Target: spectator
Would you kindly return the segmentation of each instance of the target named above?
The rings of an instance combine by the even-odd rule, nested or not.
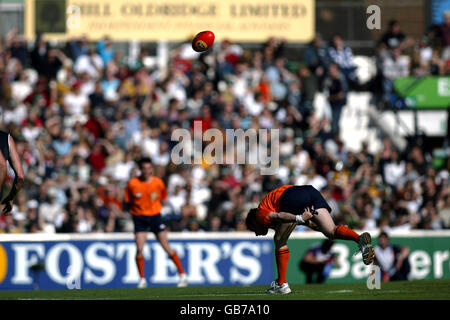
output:
[[[132,157],[132,154],[128,152],[127,154],[126,152],[124,159],[120,162],[115,165],[114,174],[114,179],[119,181],[122,183],[126,183],[131,175],[131,170],[133,169],[134,165],[134,161]]]
[[[81,55],[75,60],[74,69],[75,73],[80,74],[86,72],[91,78],[95,79],[99,79],[103,72],[105,66],[101,57],[96,52],[93,48],[90,48],[87,53]]]
[[[450,229],[450,194],[447,193],[444,197],[442,202],[444,202],[439,210],[438,214],[444,228],[449,229]]]
[[[107,66],[110,61],[113,60],[115,53],[113,49],[112,48],[112,43],[109,37],[105,37],[104,39],[97,42],[97,50],[103,61],[103,66]]]
[[[401,280],[408,280],[411,267],[410,266],[408,258],[409,256],[409,247],[400,247],[396,245],[391,245],[389,237],[387,233],[382,231],[379,235],[378,240],[378,244],[375,248],[375,261],[374,263],[380,267],[382,274],[382,278],[383,282]]]
[[[108,98],[111,99],[115,99],[118,93],[118,89],[120,85],[120,81],[115,77],[114,72],[112,69],[108,68],[106,70],[106,77],[101,82],[103,96]]]
[[[36,70],[38,74],[43,75],[45,71],[46,65],[46,57],[48,53],[49,46],[48,45],[43,39],[41,36],[38,36],[35,42],[35,46],[31,52],[30,55],[31,63],[31,67]]]
[[[326,179],[322,176],[318,174],[313,166],[312,166],[307,169],[305,174],[300,175],[298,179],[296,180],[295,185],[311,185],[319,191],[326,186]]]
[[[6,46],[9,47],[10,51],[11,57],[18,60],[22,66],[23,66],[27,65],[28,59],[28,52],[26,47],[25,42],[22,36],[18,34],[18,30],[19,29],[15,28],[10,31],[7,34],[5,38]]]
[[[404,160],[401,160],[398,151],[394,150],[392,153],[392,156],[390,162],[384,165],[384,171],[383,173],[384,181],[393,188],[395,189],[399,186],[401,182],[401,178],[405,173],[405,164]]]
[[[343,40],[339,35],[335,35],[332,39],[330,48],[329,49],[329,55],[332,62],[338,66],[340,71],[348,82],[354,83],[358,80],[355,72],[356,68],[353,62],[353,53],[350,47],[344,46]]]
[[[329,65],[331,61],[327,47],[325,46],[321,37],[318,33],[311,43],[310,43],[305,51],[303,58],[307,66],[312,74],[316,76],[319,80],[319,84],[322,84],[327,72]]]
[[[328,100],[330,104],[332,115],[332,132],[339,135],[340,131],[340,122],[342,109],[347,102],[347,90],[348,90],[346,82],[339,70],[337,64],[331,64],[328,71],[330,76],[325,80],[324,86],[328,92]]]
[[[282,100],[286,97],[287,93],[287,87],[285,83],[288,82],[291,77],[290,73],[285,67],[285,58],[277,58],[274,64],[270,66],[266,69],[266,74],[267,78],[270,83],[270,89],[271,89],[270,93],[274,100]]]
[[[391,20],[389,23],[389,30],[385,33],[383,35],[381,39],[381,43],[389,49],[400,48],[406,39],[406,38],[405,34],[401,31],[401,27],[398,21],[396,20]]]
[[[444,49],[443,48],[442,59],[445,60],[449,60],[450,58],[450,10],[448,10],[444,12],[444,23],[438,27],[437,34],[438,39],[440,40],[440,44]]]
[[[77,39],[71,39],[68,43],[70,54],[73,61],[76,61],[80,56],[87,55],[89,51],[89,49],[88,40],[86,36],[83,36]]]
[[[56,48],[54,48],[50,47],[47,52],[46,56],[43,63],[43,67],[41,69],[41,73],[39,74],[50,80],[52,80],[56,79],[57,73],[63,65],[67,58],[62,51]]]
[[[306,278],[306,284],[316,283],[320,284],[325,282],[330,272],[333,265],[338,265],[337,262],[336,256],[331,250],[333,246],[334,242],[332,240],[326,239],[320,244],[316,244],[311,246],[302,258],[299,265],[301,271],[305,272]]]
[[[63,102],[65,112],[69,117],[71,123],[75,123],[75,121],[79,121],[85,123],[87,120],[86,114],[89,112],[90,105],[89,104],[89,100],[86,96],[82,94],[80,89],[81,85],[81,81],[77,81],[72,87],[73,91],[65,95]]]
[[[313,104],[316,94],[319,90],[319,85],[318,78],[315,73],[311,72],[308,68],[302,67],[299,71],[299,75],[301,86],[301,100],[299,110],[304,118],[308,117],[313,110]],[[329,69],[327,67],[323,73],[323,79],[325,76],[325,71]]]
[[[382,63],[383,87],[383,96],[384,102],[389,104],[390,106],[394,106],[396,103],[396,98],[394,94],[394,82],[396,78],[401,77],[405,77],[409,75],[409,65],[407,60],[401,58],[401,48],[394,48],[385,58]]]
[[[61,205],[56,201],[57,191],[54,187],[48,189],[47,197],[48,195],[48,200],[43,203],[39,206],[39,228],[47,233],[55,233],[56,231],[55,224],[57,216],[61,213],[62,209]]]

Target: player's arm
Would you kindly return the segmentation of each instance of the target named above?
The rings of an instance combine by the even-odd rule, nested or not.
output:
[[[23,185],[24,181],[24,172],[22,166],[13,138],[9,135],[8,140],[9,138],[10,163],[15,173],[15,178],[11,189],[8,195],[2,202],[5,206],[2,213],[7,214],[11,212],[12,208],[12,203],[15,198],[17,194],[21,189]]]
[[[129,211],[130,207],[130,184],[128,183],[124,191],[123,206],[123,210],[125,211]]]
[[[271,221],[278,222],[286,223],[295,222],[298,224],[300,224],[304,223],[313,217],[313,214],[317,214],[313,208],[312,207],[312,211],[308,208],[306,208],[302,215],[296,215],[286,212],[272,212],[269,214],[269,218]]]
[[[160,197],[161,205],[164,206],[166,205],[167,197],[167,191],[164,183],[161,179],[160,182],[161,180],[161,190]]]

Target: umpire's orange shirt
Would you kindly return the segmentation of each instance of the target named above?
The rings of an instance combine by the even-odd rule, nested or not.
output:
[[[152,216],[160,213],[162,208],[161,200],[166,199],[167,195],[164,183],[160,178],[153,176],[150,182],[142,181],[138,178],[132,178],[128,183],[126,188],[124,197],[126,202],[129,204],[129,211],[135,215]]]
[[[271,212],[279,212],[279,199],[283,193],[287,188],[293,187],[293,185],[284,185],[277,188],[268,193],[264,199],[263,199],[258,207],[256,217],[257,221],[267,227],[271,227],[271,221],[268,217]]]

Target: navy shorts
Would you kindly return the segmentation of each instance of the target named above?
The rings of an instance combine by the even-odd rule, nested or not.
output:
[[[294,186],[286,189],[279,198],[280,212],[286,212],[297,215],[302,214],[306,208],[310,208],[314,205],[314,209],[318,209],[323,208],[327,209],[330,214],[332,209],[330,207],[319,191],[310,185],[304,185],[300,186]]]
[[[142,216],[144,215],[139,216],[133,215],[134,228],[134,232],[152,232],[156,234],[160,232],[165,230],[165,225],[162,220],[161,215],[162,214],[156,214],[158,215],[148,216]]]

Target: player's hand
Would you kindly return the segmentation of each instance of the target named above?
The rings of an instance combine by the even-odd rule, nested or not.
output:
[[[305,221],[306,221],[310,220],[313,216],[314,209],[312,207],[312,213],[310,209],[311,208],[306,208],[302,215],[302,219]]]
[[[1,213],[3,215],[7,216],[11,214],[12,208],[12,200],[10,200],[7,198],[5,198],[1,203],[1,205],[4,205],[4,207]]]

